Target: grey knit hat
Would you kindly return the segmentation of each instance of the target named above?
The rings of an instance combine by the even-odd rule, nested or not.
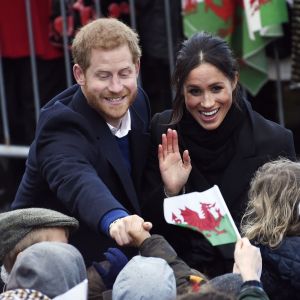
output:
[[[74,218],[53,210],[41,208],[23,208],[25,209],[20,209],[2,213],[0,215],[0,261],[3,261],[4,256],[15,247],[16,244],[20,241],[30,232],[34,229],[48,227],[68,227],[72,230],[77,229],[79,225],[78,221]]]
[[[7,290],[21,288],[37,290],[46,295],[51,299],[66,292],[87,278],[85,263],[81,254],[74,246],[66,243],[47,241],[34,244],[27,248],[19,254],[11,271],[6,287]]]
[[[123,300],[125,299],[136,300],[142,299],[146,300],[157,299],[172,300],[176,299],[176,283],[173,271],[166,261],[163,259],[155,257],[145,257],[137,255],[133,257],[124,267],[117,277],[113,286],[112,295],[112,300]]]

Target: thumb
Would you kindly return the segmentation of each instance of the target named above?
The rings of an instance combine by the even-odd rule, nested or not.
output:
[[[146,231],[150,231],[151,230],[153,226],[151,222],[145,222],[143,223],[143,227]]]

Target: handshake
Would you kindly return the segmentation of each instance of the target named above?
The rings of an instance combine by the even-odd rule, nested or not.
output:
[[[110,236],[114,239],[119,246],[132,246],[139,247],[143,242],[143,241],[151,236],[149,232],[152,228],[152,222],[145,222],[142,218],[137,215],[131,215],[116,220],[110,225],[109,232]]]

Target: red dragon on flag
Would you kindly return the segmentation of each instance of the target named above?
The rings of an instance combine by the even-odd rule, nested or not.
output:
[[[214,207],[215,203],[214,204],[200,203],[201,211],[204,217],[200,218],[198,212],[194,211],[187,207],[184,208],[186,209],[180,209],[181,213],[182,218],[183,216],[184,222],[185,222],[191,226],[198,228],[201,232],[204,231],[212,231],[219,235],[220,234],[222,234],[226,232],[226,230],[218,230],[217,228],[220,224],[221,221],[223,217],[221,213],[219,208],[216,209],[217,217],[216,219],[212,213],[211,213],[210,209]],[[177,224],[181,223],[180,217],[179,219],[175,214],[176,213],[172,213],[172,217],[173,221]],[[210,236],[209,232],[206,236]]]
[[[211,188],[202,192],[194,192],[172,197],[165,198],[163,203],[164,211],[164,217],[167,223],[177,226],[183,227],[201,233],[213,246],[226,244],[235,242],[240,235],[232,218],[225,201],[218,187],[216,185]]]
[[[226,28],[220,28],[218,31],[218,35],[222,37],[226,37],[231,35],[235,30],[235,28],[241,24],[241,19],[236,13],[238,7],[244,8],[244,0],[226,0],[218,1],[218,3],[214,0],[203,0],[204,5],[206,14],[210,10],[220,19],[227,23]],[[198,0],[183,0],[183,12],[186,14],[193,13],[197,11]],[[255,11],[259,10],[262,5],[266,4],[272,0],[249,0],[252,11],[255,13]]]

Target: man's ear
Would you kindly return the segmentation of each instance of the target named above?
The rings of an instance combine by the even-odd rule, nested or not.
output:
[[[85,85],[85,75],[82,69],[78,64],[74,64],[73,69],[73,74],[75,79],[77,83],[81,86]]]
[[[138,77],[140,69],[140,60],[138,60],[135,64],[135,68],[137,76]]]

